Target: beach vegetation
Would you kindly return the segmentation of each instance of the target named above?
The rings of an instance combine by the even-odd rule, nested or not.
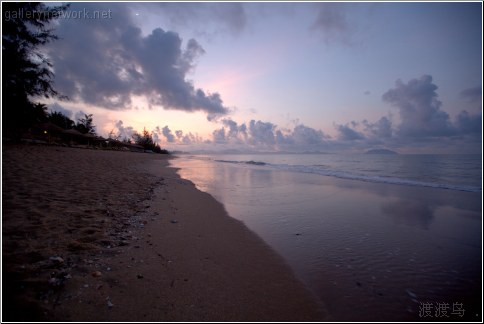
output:
[[[95,135],[96,133],[95,127],[93,124],[93,119],[92,114],[85,114],[83,118],[79,118],[77,123],[74,128],[82,134],[88,134]]]
[[[56,91],[53,86],[53,71],[51,62],[39,48],[43,45],[58,38],[50,27],[50,22],[58,17],[62,10],[66,9],[68,5],[62,6],[47,6],[43,3],[21,2],[2,3],[2,55],[4,64],[2,66],[2,104],[3,108],[2,119],[3,129],[7,135],[19,140],[23,132],[36,123],[45,122],[47,115],[45,107],[36,103],[35,99],[41,97],[50,98],[67,99]]]
[[[114,131],[114,129],[113,129],[109,132],[108,137],[108,139],[111,140],[115,141],[119,141],[121,137],[121,134],[116,135]]]
[[[53,111],[47,115],[47,120],[57,126],[61,127],[61,128],[66,130],[71,129],[73,129],[75,125],[75,122],[60,112]]]
[[[168,154],[168,151],[164,149],[161,149],[159,145],[153,140],[153,134],[148,131],[144,128],[142,133],[141,134],[136,132],[132,135],[135,144],[143,147],[145,151],[151,151],[155,153]]]

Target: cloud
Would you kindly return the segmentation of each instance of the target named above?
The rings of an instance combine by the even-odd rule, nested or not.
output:
[[[209,36],[214,34],[223,33],[229,33],[233,35],[238,35],[246,28],[248,17],[243,3],[150,3],[148,7],[151,12],[155,12],[159,17],[163,17],[169,21],[172,26],[184,27],[194,29],[196,33]],[[141,6],[134,6],[141,10],[147,8],[146,3]]]
[[[438,88],[433,82],[431,75],[424,75],[418,79],[413,79],[405,84],[401,80],[397,80],[395,84],[395,88],[389,90],[383,94],[382,99],[398,108],[401,122],[397,130],[398,135],[402,137],[419,137],[426,136],[435,137],[452,135],[454,131],[448,114],[440,109],[442,104],[437,98],[438,96],[436,91]]]
[[[291,134],[288,136],[295,145],[307,147],[306,146],[318,145],[325,144],[325,139],[329,138],[320,130],[316,130],[301,124],[296,126],[295,126]]]
[[[239,130],[239,128],[236,122],[232,120],[228,119],[223,119],[222,121],[223,125],[227,126],[229,129],[229,137],[237,137]]]
[[[219,93],[209,93],[195,87],[185,76],[194,69],[196,59],[205,52],[195,39],[188,40],[183,48],[183,39],[175,32],[156,28],[147,35],[143,35],[141,29],[134,24],[129,9],[125,4],[91,3],[73,3],[69,10],[112,10],[112,17],[109,21],[100,19],[89,20],[77,19],[63,19],[56,31],[61,39],[48,45],[47,50],[55,69],[55,82],[57,90],[71,99],[113,110],[126,109],[131,108],[133,95],[148,98],[150,105],[171,109],[187,111],[205,111],[212,120],[215,116],[227,114],[229,110],[224,105]]]
[[[135,131],[132,126],[129,126],[125,127],[123,122],[124,121],[120,120],[115,123],[115,128],[117,131],[116,133],[121,140],[130,139],[131,139]]]
[[[482,97],[482,89],[481,85],[476,87],[470,88],[465,89],[460,92],[460,98],[469,102],[473,103],[480,102]]]
[[[322,3],[317,6],[319,6],[319,10],[315,21],[314,22],[312,27],[322,29],[325,33],[329,34],[334,33],[340,33],[345,31],[349,28],[348,24],[346,20],[346,16],[344,8],[341,4],[333,3]]]
[[[186,145],[190,144],[194,144],[201,143],[204,141],[196,135],[193,135],[190,131],[189,133],[183,136],[181,140],[181,143]]]
[[[326,148],[330,145],[328,141],[331,138],[320,130],[314,129],[301,124],[297,125],[292,129],[281,129],[274,123],[258,120],[251,120],[247,123],[238,124],[237,122],[230,119],[225,119],[221,121],[222,127],[213,131],[212,136],[213,143],[219,145],[237,145],[242,148],[249,150],[290,151],[305,151],[310,150],[314,151]]]
[[[480,150],[482,139],[482,114],[471,114],[463,109],[452,121],[447,112],[441,110],[442,103],[438,99],[437,88],[430,75],[425,75],[417,79],[412,79],[407,83],[397,80],[394,88],[389,90],[382,96],[383,100],[397,107],[399,112],[400,122],[393,131],[391,143],[395,145],[418,146],[423,144],[434,148],[446,146],[450,149],[471,151]],[[479,92],[475,87],[461,92],[462,97],[476,99]]]
[[[373,136],[379,139],[384,139],[391,138],[392,136],[393,131],[392,127],[392,123],[390,119],[384,116],[380,118],[377,122],[373,123],[371,123],[366,120],[362,122],[365,127],[365,130]]]
[[[165,138],[166,138],[167,142],[171,143],[175,142],[175,137],[172,133],[169,127],[167,126],[166,126],[162,128],[162,133]]]
[[[218,144],[222,143],[226,143],[227,141],[225,134],[225,128],[222,127],[222,128],[215,130],[214,130],[212,134],[213,140],[214,143],[218,143]]]
[[[464,110],[459,113],[456,118],[456,126],[458,133],[463,134],[472,134],[479,135],[479,138],[482,131],[482,115],[472,115],[468,113],[468,112]]]
[[[340,42],[347,45],[351,45],[355,42],[351,39],[354,33],[354,28],[350,23],[348,19],[348,7],[343,3],[318,3],[316,6],[317,15],[310,27],[311,30],[320,32],[323,38],[326,43],[336,42]]]
[[[238,123],[230,119],[223,119],[221,121],[224,126],[227,127],[227,133],[226,135],[228,139],[233,139],[237,141],[238,142],[244,141],[248,138],[247,127],[245,123],[238,125]]]
[[[249,141],[252,145],[273,146],[276,142],[274,132],[276,125],[269,122],[266,122],[251,120],[249,124],[249,132],[250,136]]]
[[[351,141],[360,140],[365,138],[364,135],[350,127],[349,124],[343,125],[334,124],[334,126],[338,132],[338,139],[342,140],[343,141]],[[356,123],[352,122],[353,126],[356,126]]]

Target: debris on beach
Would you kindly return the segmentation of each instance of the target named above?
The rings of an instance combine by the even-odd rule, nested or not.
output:
[[[129,245],[129,241],[124,239],[120,239],[122,240],[118,243],[118,246],[125,246]]]
[[[64,262],[64,259],[62,257],[58,256],[53,256],[48,259],[51,261],[53,261],[59,263],[59,264]]]
[[[48,282],[50,286],[55,287],[59,287],[64,285],[67,280],[72,278],[72,276],[64,271],[60,272],[55,272],[55,271],[51,273],[51,276]]]
[[[107,305],[110,310],[114,305],[110,299],[109,295],[107,298],[106,296]]]
[[[49,281],[49,285],[53,286],[57,286],[61,285],[61,281],[57,278],[53,277],[54,278],[50,278]]]
[[[100,277],[102,276],[102,272],[100,271],[95,271],[90,274],[94,277]]]
[[[138,273],[137,278],[140,279],[144,278],[143,275],[139,274]]]
[[[176,220],[173,220],[169,221],[173,224],[175,224],[179,222]]]

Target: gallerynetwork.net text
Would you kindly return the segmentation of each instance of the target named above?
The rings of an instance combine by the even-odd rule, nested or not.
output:
[[[54,14],[50,11],[24,10],[22,7],[17,10],[5,10],[3,14],[4,21],[8,21],[12,19],[37,19],[41,20],[47,17],[55,17],[58,19],[112,19],[112,10],[89,10],[85,8],[81,10],[59,10]]]

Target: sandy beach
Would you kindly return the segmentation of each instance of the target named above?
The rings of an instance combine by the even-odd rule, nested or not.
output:
[[[180,179],[175,169],[166,167],[168,157],[164,155],[55,147],[3,145],[2,154],[2,321],[319,321],[327,319],[325,309],[295,277],[282,258],[241,222],[228,216],[223,206],[209,195],[199,191],[188,181]]]

